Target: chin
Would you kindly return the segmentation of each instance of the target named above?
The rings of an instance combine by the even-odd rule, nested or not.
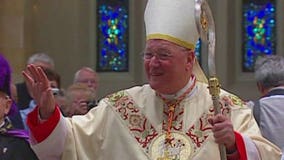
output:
[[[164,85],[158,82],[151,82],[153,83],[149,82],[150,87],[156,91],[160,93],[164,93],[165,91],[165,86],[167,85]]]
[[[155,83],[157,82],[149,81],[149,84],[152,89],[157,90],[159,88],[159,84]]]

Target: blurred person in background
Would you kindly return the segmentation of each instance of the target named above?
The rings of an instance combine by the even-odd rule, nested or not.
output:
[[[65,115],[68,117],[72,117],[74,115],[83,115],[87,113],[90,109],[96,106],[95,95],[92,89],[87,86],[86,84],[82,83],[75,83],[68,87],[68,88],[66,92],[66,101],[67,107],[65,111]]]
[[[94,90],[94,92],[96,92],[98,88],[99,84],[99,80],[98,75],[92,68],[87,67],[83,67],[80,69],[75,73],[73,82],[76,83],[83,83],[85,84],[90,88]]]
[[[56,102],[60,109],[61,113],[65,116],[69,115],[65,113],[68,113],[67,109],[68,109],[67,105],[66,92],[65,90],[61,88],[62,89],[54,89],[53,92],[55,99]]]
[[[253,109],[253,113],[256,120],[263,136],[275,144],[284,151],[284,91],[284,57],[276,55],[268,55],[266,56],[260,57],[256,60],[255,67],[255,77],[257,84],[258,89],[262,96],[254,103]]]
[[[55,66],[54,61],[51,57],[44,53],[35,53],[30,57],[28,58],[27,65],[29,64],[33,64],[37,66],[39,66],[45,68],[54,69]],[[32,98],[29,92],[28,91],[27,87],[25,82],[20,82],[22,83],[17,83],[16,86],[17,94],[18,98],[17,105],[19,107],[20,111],[21,109],[25,109],[29,104],[32,99]]]
[[[13,90],[12,81],[12,76],[11,78],[12,73],[9,62],[8,62],[2,54],[0,54],[0,87],[5,89],[6,90],[8,95],[12,98],[12,95],[15,96],[15,94],[12,94],[12,88]],[[15,102],[13,98],[12,104],[13,102],[13,104],[10,110],[9,117],[14,127],[20,129],[24,129],[24,128],[20,114]]]
[[[31,148],[29,144],[29,137],[26,131],[19,129],[19,124],[23,125],[21,120],[20,116],[15,103],[11,96],[12,96],[11,91],[11,70],[8,61],[0,54],[0,160],[37,160],[37,157]]]

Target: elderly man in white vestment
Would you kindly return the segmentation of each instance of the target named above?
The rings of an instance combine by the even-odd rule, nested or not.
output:
[[[148,0],[145,12],[145,19],[147,39],[143,57],[144,65],[149,83],[144,85],[122,90],[109,95],[101,100],[97,107],[91,110],[85,116],[74,116],[68,119],[62,116],[55,102],[47,79],[42,70],[32,65],[28,66],[28,72],[22,72],[35,97],[38,107],[28,116],[28,123],[31,130],[32,147],[40,159],[53,160],[59,159],[68,160],[206,160],[210,159],[215,160],[220,159],[219,144],[225,146],[227,160],[234,160],[256,160],[260,159],[267,160],[280,160],[281,152],[277,147],[262,137],[250,110],[245,103],[235,96],[223,90],[220,95],[222,107],[221,108],[222,114],[214,115],[212,100],[207,88],[206,78],[202,76],[202,72],[194,56],[194,45],[199,38],[194,19],[194,0]]]

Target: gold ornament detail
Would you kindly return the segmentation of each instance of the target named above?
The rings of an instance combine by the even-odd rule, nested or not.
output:
[[[208,27],[209,23],[208,22],[208,18],[204,10],[202,10],[201,14],[200,23],[203,30],[207,33],[208,31]]]
[[[170,143],[166,142],[166,136],[168,136],[164,133],[156,137],[153,141],[150,147],[150,155],[153,160],[188,160],[190,156],[192,156],[193,149],[193,145],[191,141],[188,137],[188,136],[182,133],[178,132],[172,132],[171,134],[171,138],[172,138]]]

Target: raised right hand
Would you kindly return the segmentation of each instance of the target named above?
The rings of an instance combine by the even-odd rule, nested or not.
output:
[[[48,119],[53,113],[55,109],[55,99],[52,92],[48,79],[44,72],[41,68],[36,66],[32,64],[31,64],[29,65],[28,65],[26,70],[22,72],[23,75],[27,85],[27,87],[30,93],[34,99],[37,105],[39,106],[40,116],[43,119]]]

